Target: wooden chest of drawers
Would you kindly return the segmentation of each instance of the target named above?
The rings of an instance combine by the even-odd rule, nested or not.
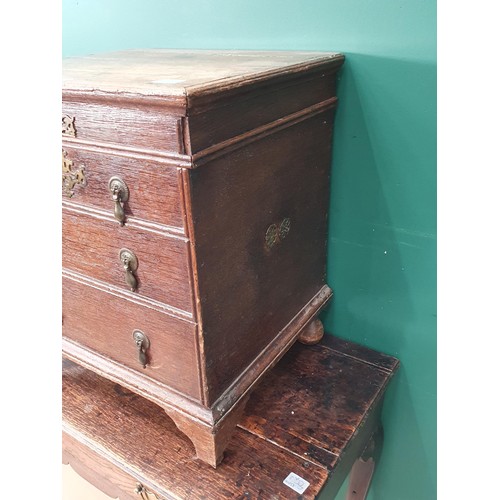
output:
[[[325,282],[327,220],[332,137],[337,73],[344,56],[329,53],[176,51],[172,50],[127,51],[65,60],[63,64],[62,172],[63,196],[63,354],[69,358],[159,404],[194,443],[198,457],[214,466],[222,459],[223,450],[243,410],[250,391],[297,339],[309,344],[321,339],[322,327],[316,316],[333,294]]]

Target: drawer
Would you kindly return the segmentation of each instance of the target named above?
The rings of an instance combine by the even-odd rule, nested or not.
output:
[[[71,207],[63,207],[62,238],[63,253],[62,258],[63,267],[105,282],[130,292],[130,287],[125,280],[126,276],[123,263],[120,259],[120,251],[127,248],[136,256],[138,265],[133,274],[137,281],[136,291],[132,292],[187,312],[193,312],[189,266],[188,268],[188,241],[184,238],[157,232],[132,224],[121,226],[111,217],[92,215]]]
[[[160,106],[135,104],[129,101],[112,105],[102,102],[78,102],[68,101],[63,98],[62,107],[62,137],[74,137],[79,140],[97,143],[104,143],[124,146],[130,150],[170,152],[176,154],[183,153],[180,122],[180,117],[170,113],[164,108]]]
[[[101,499],[106,498],[101,494],[105,493],[108,497],[123,500],[156,500],[160,497],[155,496],[150,490],[146,490],[148,495],[142,497],[135,491],[140,483],[110,460],[98,453],[92,448],[63,431],[62,440],[63,451],[62,458],[64,464],[70,464],[71,469],[90,484],[98,488],[102,493],[91,494],[95,491],[88,491],[91,497]],[[75,498],[82,498],[79,482],[75,482],[73,477],[69,483],[70,476],[63,476],[63,499],[73,498],[73,494],[79,495]],[[67,487],[64,482],[68,481]]]
[[[74,341],[91,350],[194,398],[200,400],[200,386],[198,374],[195,324],[175,317],[158,310],[139,304],[107,292],[103,289],[89,285],[67,276],[63,276],[62,308],[63,320],[62,332],[65,337]],[[148,364],[145,370],[139,362],[137,348],[132,335],[135,330],[141,330],[150,340],[150,346],[147,351]]]
[[[63,199],[71,199],[76,202],[106,210],[112,215],[114,211],[115,203],[109,187],[109,182],[111,178],[116,176],[123,180],[128,191],[128,200],[122,203],[126,218],[130,216],[182,229],[184,224],[180,200],[180,174],[175,167],[169,167],[159,162],[116,155],[90,149],[73,147],[68,144],[63,144]],[[68,187],[68,179],[82,171],[85,179],[82,183],[77,183],[71,191]]]

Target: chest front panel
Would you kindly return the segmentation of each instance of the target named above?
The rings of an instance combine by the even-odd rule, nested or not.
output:
[[[344,58],[338,54],[288,53],[241,53],[151,50],[126,52],[71,60],[67,65],[63,94],[62,145],[63,323],[64,353],[73,360],[159,404],[192,439],[199,457],[216,466],[229,437],[223,426],[234,425],[251,390],[315,318],[332,294],[326,283],[326,250],[333,121],[336,104],[336,74]]]

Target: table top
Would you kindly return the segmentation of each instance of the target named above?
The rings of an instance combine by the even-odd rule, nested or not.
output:
[[[122,467],[139,482],[146,484],[161,496],[190,499],[251,498],[316,498],[332,474],[336,474],[344,457],[372,413],[378,408],[389,381],[400,365],[397,359],[331,336],[325,336],[320,344],[313,346],[295,345],[269,373],[251,395],[245,414],[227,448],[222,464],[216,470],[194,458],[194,447],[160,408],[149,401],[68,361],[63,363],[63,431],[74,439],[89,446],[101,456]],[[282,482],[292,472],[308,482],[309,486],[301,496]]]
[[[220,85],[225,86],[270,77],[277,74],[298,71],[315,66],[331,64],[344,58],[341,54],[328,52],[282,51],[221,51],[199,50],[143,49],[122,51],[67,58],[63,59],[63,90],[94,91],[114,93],[125,93],[158,96],[184,96],[190,89],[194,91]]]

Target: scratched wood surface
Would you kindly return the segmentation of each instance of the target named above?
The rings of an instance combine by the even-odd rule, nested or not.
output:
[[[72,162],[75,168],[84,167],[86,176],[86,185],[75,189],[74,195],[70,198],[63,192],[63,201],[103,210],[113,217],[114,204],[108,183],[111,177],[119,176],[129,188],[129,198],[123,205],[127,223],[132,218],[139,222],[151,222],[161,225],[160,229],[172,231],[179,234],[184,234],[184,223],[180,197],[180,173],[175,169],[166,169],[164,163],[150,159],[145,160],[123,154],[90,147],[80,147],[65,143],[63,149],[68,160]]]
[[[133,489],[139,481],[160,498],[209,499],[232,498],[315,499],[331,476],[340,475],[339,462],[355,461],[346,450],[362,449],[368,437],[363,431],[380,402],[389,381],[399,366],[396,359],[329,336],[316,346],[295,345],[251,395],[245,415],[227,448],[224,462],[216,469],[194,458],[194,448],[187,438],[178,431],[172,421],[158,407],[137,395],[66,360],[63,365],[63,394],[64,462],[69,463],[85,478],[112,496],[127,499],[138,498]],[[291,471],[311,483],[301,496],[282,483]],[[350,465],[346,463],[343,470],[344,476]]]
[[[75,58],[70,57],[63,60],[63,89],[85,89],[109,92],[127,92],[148,95],[162,95],[167,96],[184,95],[188,87],[206,87],[215,81],[218,86],[223,82],[237,82],[241,80],[248,80],[259,75],[268,75],[288,67],[290,71],[343,58],[340,54],[323,52],[249,51],[225,51],[154,49],[143,50],[138,49],[119,52],[98,54]]]
[[[189,245],[186,238],[180,237],[174,233],[156,231],[147,227],[136,225],[130,221],[122,227],[117,222],[112,215],[101,213],[96,214],[83,207],[64,203],[62,214],[62,236],[63,254],[62,263],[63,267],[128,291],[130,288],[125,279],[124,267],[119,255],[122,248],[128,249],[136,255],[139,267],[133,273],[137,281],[136,294],[170,306],[181,311],[177,314],[182,316],[193,311],[193,305],[188,256]]]
[[[217,400],[248,364],[258,356],[295,315],[326,283],[326,245],[330,160],[333,110],[328,110],[228,154],[201,168],[190,171],[191,200],[201,313],[205,334],[204,350],[207,360],[225,360],[207,364],[206,375],[210,404]],[[271,247],[266,244],[265,235],[271,224],[279,225],[287,217],[290,223],[290,230],[283,241]]]
[[[270,51],[204,51],[153,49],[124,51],[66,59],[63,63],[62,130],[65,186],[80,181],[63,201],[63,263],[65,279],[64,283],[64,352],[68,357],[172,411],[178,409],[177,422],[189,417],[188,435],[197,445],[198,453],[215,466],[221,456],[212,456],[213,449],[222,451],[221,443],[242,399],[288,349],[307,322],[313,320],[332,294],[325,280],[326,239],[333,118],[337,104],[336,80],[345,57],[338,53]],[[112,176],[121,176],[131,194],[123,204],[124,226],[117,224],[107,183]],[[150,338],[148,369],[138,365],[130,330],[138,328]],[[133,275],[138,284],[131,292],[118,252],[125,247],[137,255],[138,267]]]
[[[101,290],[89,285],[82,275],[64,273],[63,278],[63,292],[62,296],[63,318],[62,332],[65,337],[124,366],[133,370],[140,376],[154,379],[198,400],[202,397],[196,352],[196,327],[192,322],[183,320],[150,305],[146,302],[138,303],[112,293],[106,292],[106,285]],[[138,361],[137,348],[132,335],[135,330],[139,330],[148,336],[154,348],[148,349],[148,365],[145,370]],[[83,315],[72,314],[71,311],[86,311]]]

